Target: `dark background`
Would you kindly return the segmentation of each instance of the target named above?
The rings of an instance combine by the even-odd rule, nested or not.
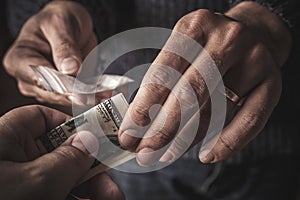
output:
[[[7,49],[12,43],[12,37],[9,32],[6,21],[6,8],[5,1],[0,1],[0,61],[1,59],[0,68],[0,92],[1,96],[0,101],[0,116],[2,115],[13,108],[23,105],[33,104],[37,102],[32,98],[25,97],[21,95],[17,87],[17,83],[16,80],[8,75],[3,67],[2,61],[5,53]]]

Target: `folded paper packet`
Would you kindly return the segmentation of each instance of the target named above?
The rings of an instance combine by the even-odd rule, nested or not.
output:
[[[95,106],[89,110],[71,119],[38,138],[36,143],[42,153],[50,152],[59,146],[72,135],[79,131],[87,130],[95,135],[99,143],[99,150],[96,154],[96,158],[94,163],[86,175],[78,183],[82,183],[95,175],[104,171],[111,167],[115,167],[135,157],[135,153],[123,150],[118,141],[118,131],[121,123],[129,106],[124,96],[120,93]]]
[[[108,91],[114,90],[123,86],[134,81],[128,77],[124,76],[108,74],[104,74],[99,77],[89,77],[88,80],[90,84],[88,84],[79,80],[74,77],[67,75],[61,73],[48,67],[42,66],[38,66],[30,65],[31,69],[34,71],[37,81],[38,86],[48,91],[61,94],[93,94]]]

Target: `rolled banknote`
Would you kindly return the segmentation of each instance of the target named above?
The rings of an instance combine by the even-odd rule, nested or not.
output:
[[[99,151],[94,155],[96,158],[94,163],[85,177],[83,177],[80,183],[87,180],[93,176],[106,170],[109,168],[117,166],[135,157],[134,153],[123,150],[118,141],[118,130],[129,105],[122,93],[116,95],[95,106],[89,110],[67,121],[38,138],[36,142],[41,151],[44,153],[50,152],[59,146],[72,135],[79,131],[87,130],[94,134],[98,140],[99,144]]]

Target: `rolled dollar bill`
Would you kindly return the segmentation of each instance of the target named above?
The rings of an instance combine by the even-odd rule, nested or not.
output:
[[[117,166],[135,157],[134,153],[123,150],[118,141],[118,131],[121,123],[129,106],[124,96],[120,93],[105,101],[97,105],[85,112],[73,118],[53,129],[47,133],[39,137],[36,142],[41,151],[44,153],[50,152],[59,146],[72,135],[82,130],[87,130],[94,134],[98,140],[99,144],[99,152],[94,155],[96,158],[93,165],[87,174],[80,182],[84,182],[93,176],[106,170],[109,168]]]

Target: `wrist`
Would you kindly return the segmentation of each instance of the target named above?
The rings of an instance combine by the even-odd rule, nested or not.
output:
[[[281,67],[285,62],[288,57],[291,47],[292,40],[291,35],[287,27],[276,15],[271,12],[265,7],[255,2],[250,1],[246,1],[240,3],[228,11],[226,15],[241,22],[250,28],[254,30],[261,36],[263,42],[269,50],[277,64]]]

